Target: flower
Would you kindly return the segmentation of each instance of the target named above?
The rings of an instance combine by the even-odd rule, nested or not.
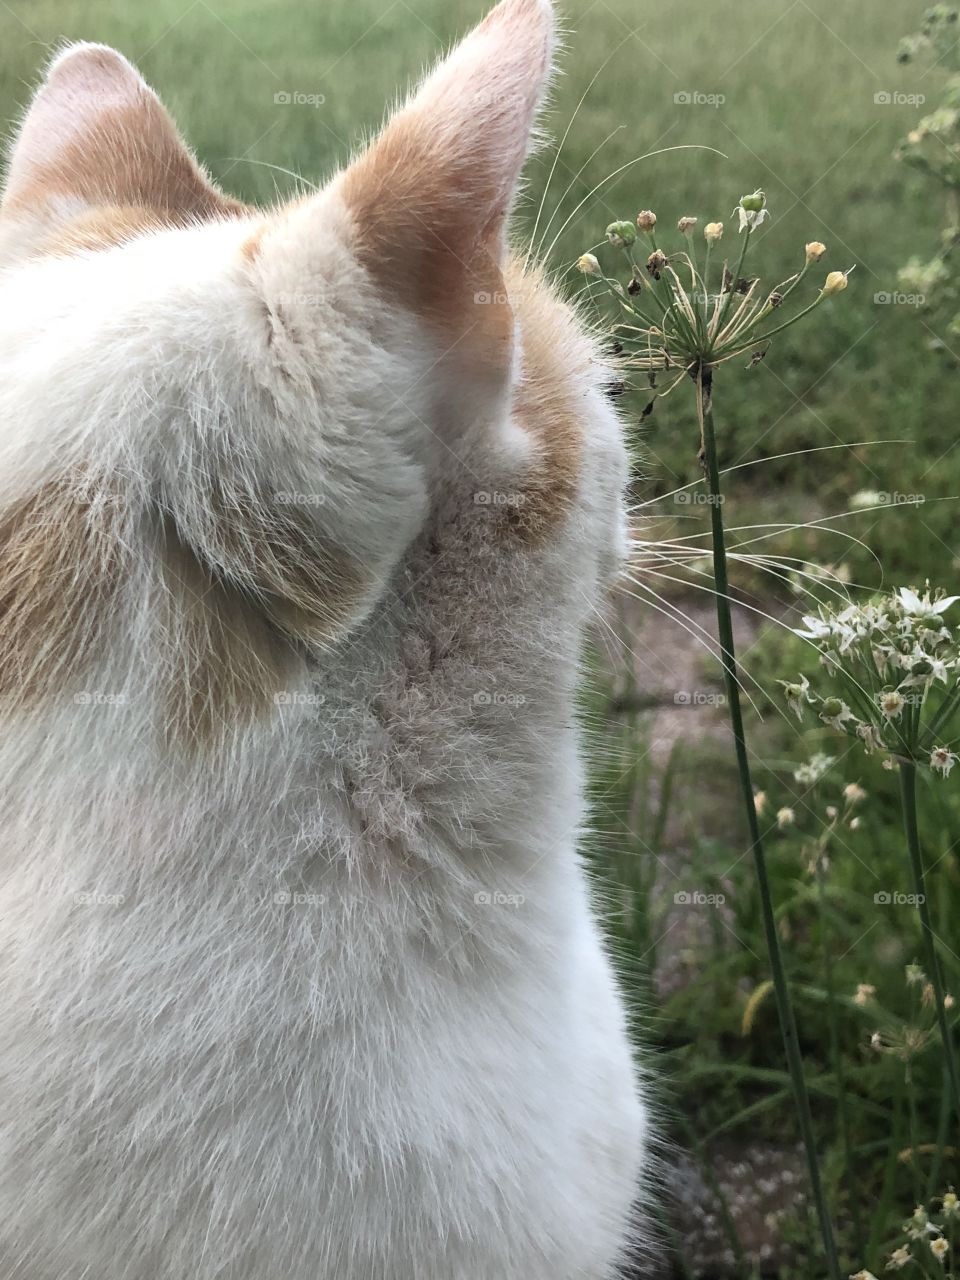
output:
[[[905,979],[908,986],[917,985],[926,982],[926,976],[920,966],[916,964],[910,964],[905,967]]]
[[[862,1270],[849,1276],[849,1280],[877,1280],[877,1278],[870,1272],[866,1270]]]
[[[956,754],[952,752],[947,748],[942,746],[932,750],[930,758],[930,765],[932,769],[947,777],[956,763],[958,758]]]
[[[884,495],[877,491],[867,490],[859,490],[851,496],[849,504],[851,509],[858,510],[867,509],[884,504],[885,500]]]
[[[805,259],[808,264],[818,261],[823,257],[827,250],[825,245],[821,242],[814,241],[806,244],[805,249]]]
[[[578,259],[577,266],[580,271],[586,275],[598,275],[602,274],[600,264],[596,256],[590,253],[585,253]]]
[[[757,212],[761,211],[765,208],[766,202],[765,193],[759,189],[752,194],[742,196],[738,206],[749,212]]]
[[[632,222],[624,221],[616,221],[608,225],[606,232],[606,237],[611,244],[619,248],[628,247],[635,243],[637,236],[637,232]]]
[[[643,210],[638,213],[636,221],[636,225],[639,230],[645,232],[652,231],[655,226],[657,221],[657,217],[655,213],[649,210]]]
[[[844,787],[843,794],[846,801],[852,805],[861,802],[867,798],[867,792],[856,783],[849,783]]]
[[[698,218],[686,216],[678,220],[677,228],[680,233],[684,235],[688,235],[692,233],[693,229],[698,223]]]
[[[944,1195],[942,1201],[942,1207],[943,1215],[947,1218],[951,1218],[957,1215],[960,1208],[960,1203],[956,1194],[951,1190]]]
[[[783,681],[778,682],[783,686],[785,698],[789,707],[796,715],[799,721],[803,721],[803,705],[811,701],[809,694],[810,685],[806,676],[802,676],[799,683]]]
[[[876,990],[875,986],[865,983],[859,983],[854,998],[854,1003],[860,1006],[864,1006],[870,1002],[876,994]]]
[[[837,271],[829,272],[821,292],[823,296],[831,296],[844,290],[847,288],[848,278],[849,272]]]
[[[905,1246],[900,1246],[890,1255],[890,1259],[887,1265],[887,1269],[902,1269],[910,1263],[911,1259],[911,1255],[909,1249]]]
[[[868,754],[882,749],[883,744],[878,730],[874,725],[866,723],[860,723],[857,728],[857,734],[863,741],[865,749]]]
[[[879,697],[879,704],[884,716],[888,720],[899,718],[906,701],[898,691],[894,690],[882,693]]]
[[[776,817],[778,829],[783,830],[795,824],[795,813],[793,809],[789,807],[783,807],[778,810]]]
[[[723,222],[710,222],[704,228],[704,237],[709,244],[716,243],[722,238],[724,226]]]
[[[767,797],[765,791],[759,791],[754,793],[754,805],[757,816],[762,816],[767,803]]]
[[[942,1264],[949,1249],[949,1245],[946,1239],[941,1236],[931,1241],[930,1246],[931,1251]]]
[[[901,609],[909,617],[929,619],[941,616],[955,601],[960,600],[960,596],[950,596],[937,599],[932,598],[929,586],[922,596],[912,589],[901,587],[898,593]]]
[[[842,731],[844,722],[855,718],[847,704],[837,697],[831,697],[824,700],[820,712],[820,717],[823,722],[836,729]]]
[[[828,771],[835,762],[834,758],[818,752],[807,762],[794,771],[794,779],[802,785],[811,786],[817,783]]]

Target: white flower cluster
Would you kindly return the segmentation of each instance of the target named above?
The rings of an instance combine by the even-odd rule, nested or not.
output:
[[[819,697],[805,676],[796,682],[780,681],[788,705],[801,721],[807,709],[812,707],[824,724],[859,739],[868,752],[883,751],[893,758],[922,762],[947,777],[959,757],[940,737],[960,707],[960,637],[943,617],[959,597],[931,591],[928,583],[923,593],[906,588],[866,604],[849,604],[839,610],[823,606],[817,615],[807,615],[795,633],[817,645],[822,666],[841,685],[836,696]]]

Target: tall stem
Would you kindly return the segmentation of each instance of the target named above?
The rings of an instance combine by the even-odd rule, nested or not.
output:
[[[945,1006],[943,984],[925,888],[924,870],[918,830],[916,788],[916,764],[903,762],[900,766],[901,792],[904,825],[925,950],[926,965],[935,996],[938,1023],[942,1042],[945,1066],[949,1076],[955,1116],[960,1119],[960,1079],[958,1075],[957,1060]]]
[[[764,852],[762,846],[744,730],[729,592],[721,487],[713,413],[712,368],[701,364],[696,371],[697,399],[704,450],[704,461],[710,501],[718,629],[729,713],[763,917],[765,935],[782,1034],[801,1137],[806,1154],[812,1196],[817,1213],[830,1279],[842,1280],[832,1226],[821,1177],[795,1020],[784,968]]]

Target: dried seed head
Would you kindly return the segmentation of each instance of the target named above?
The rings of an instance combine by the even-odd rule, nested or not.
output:
[[[639,230],[643,232],[647,232],[652,231],[656,224],[657,220],[656,214],[650,210],[643,210],[638,213],[636,221],[636,225]]]
[[[594,254],[587,253],[578,258],[577,267],[584,275],[601,275],[601,270],[599,261]]]
[[[704,236],[707,242],[712,244],[717,242],[722,238],[723,232],[723,222],[713,222],[707,224],[704,229]]]
[[[686,216],[679,219],[677,226],[679,232],[684,235],[690,235],[698,222],[698,218]]]
[[[812,263],[820,260],[826,252],[826,246],[820,242],[811,242],[806,244],[805,249],[805,257],[807,264]]]
[[[669,259],[661,250],[655,250],[649,257],[646,264],[647,269],[651,276],[656,280],[660,279],[663,271],[669,264]]]
[[[847,288],[848,278],[848,272],[835,271],[828,274],[821,293],[825,296],[830,296],[840,292]]]

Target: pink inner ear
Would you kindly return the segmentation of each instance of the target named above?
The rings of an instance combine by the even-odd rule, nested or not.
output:
[[[43,207],[58,197],[74,198],[89,206],[115,205],[147,207],[180,220],[242,212],[244,207],[222,195],[207,179],[156,96],[124,57],[106,46],[79,43],[56,57],[24,120],[11,157],[3,203],[3,211]]]

